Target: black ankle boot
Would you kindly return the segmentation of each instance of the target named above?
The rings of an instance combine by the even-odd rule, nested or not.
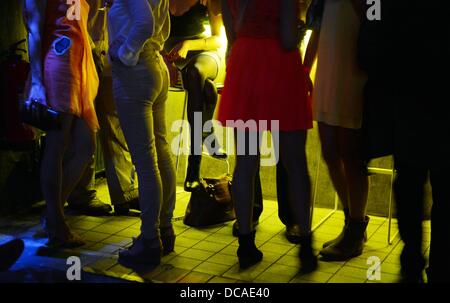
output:
[[[202,139],[205,146],[208,151],[209,155],[217,159],[226,159],[227,155],[225,151],[220,147],[219,142],[216,135],[214,133],[214,129],[209,133],[203,133],[202,135]]]
[[[317,257],[314,253],[312,245],[312,236],[310,235],[308,236],[301,236],[299,239],[300,247],[299,256],[301,264],[301,267],[300,272],[303,273],[309,273],[317,269],[318,265]]]
[[[243,269],[247,268],[261,261],[263,257],[263,253],[259,250],[257,248],[255,244],[255,231],[252,231],[250,234],[244,235],[239,234],[238,243],[239,241],[239,247],[237,251],[237,255],[239,259],[240,268]]]
[[[175,241],[176,237],[175,232],[173,228],[173,226],[168,226],[170,227],[160,228],[160,236],[162,244],[163,252],[164,255],[168,254],[174,251]]]
[[[370,218],[366,216],[364,220],[361,221],[350,218],[348,223],[345,228],[343,237],[337,242],[321,250],[320,254],[326,259],[332,261],[344,261],[360,255],[361,255],[363,250],[364,244],[364,235]]]
[[[184,183],[184,190],[188,192],[191,192],[198,188],[200,184],[200,179],[199,181],[200,176],[200,172],[201,156],[199,155],[190,155],[188,159],[188,165],[185,182]]]
[[[340,234],[334,239],[328,241],[323,244],[323,248],[325,248],[338,242],[341,241],[344,235],[345,229],[348,224],[350,216],[348,208],[344,208],[343,210],[345,218],[344,221],[344,226]],[[364,235],[364,242],[367,242],[367,233],[365,230]]]

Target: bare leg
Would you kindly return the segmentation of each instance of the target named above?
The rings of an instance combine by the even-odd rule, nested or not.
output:
[[[52,130],[47,133],[46,138],[46,144],[42,162],[41,177],[41,184],[44,196],[47,203],[47,226],[50,240],[55,239],[63,241],[68,241],[73,237],[65,221],[64,211],[63,206],[66,199],[81,177],[89,161],[92,154],[92,133],[87,127],[84,121],[68,114],[63,114],[62,125],[61,130]],[[64,156],[70,143],[76,144],[77,150],[77,154],[68,161],[64,163]]]
[[[74,118],[72,129],[71,144],[73,144],[76,155],[68,161],[63,162],[63,172],[62,195],[62,201],[66,201],[73,190],[76,186],[88,166],[95,151],[95,146],[96,146],[94,134],[89,128],[86,122],[82,119],[78,118]]]
[[[344,208],[349,208],[349,195],[348,188],[346,182],[346,177],[345,173],[344,164],[340,156],[339,142],[338,135],[338,128],[319,122],[319,133],[321,144],[323,159],[327,165],[329,174],[334,187],[342,204]]]
[[[348,191],[349,203],[348,203],[351,219],[364,220],[366,215],[369,181],[365,162],[362,157],[361,140],[361,131],[359,130],[340,128],[339,131],[339,144],[341,157],[343,161]]]
[[[250,234],[253,230],[253,226],[252,222],[253,218],[254,191],[255,179],[259,167],[260,159],[259,150],[257,155],[251,155],[247,152],[243,155],[236,155],[236,164],[233,177],[232,195],[236,213],[239,231],[241,235],[245,235]],[[249,132],[235,131],[236,136],[246,136],[244,141],[248,152],[249,140]],[[252,133],[256,136],[258,134]]]
[[[305,147],[307,135],[307,131],[296,131],[294,132],[281,132],[279,137],[280,139],[279,146],[280,156],[280,160],[287,174],[288,198],[292,217],[294,222],[300,226],[302,236],[308,236],[310,233],[310,228],[309,224],[310,220],[311,193],[310,182],[308,171],[305,151]]]

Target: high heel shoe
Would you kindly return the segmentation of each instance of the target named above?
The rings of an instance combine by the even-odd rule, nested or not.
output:
[[[184,183],[184,190],[187,192],[192,192],[197,189],[200,185],[200,176],[199,178],[200,172],[201,156],[197,155],[190,155],[188,159],[188,165],[185,182]]]
[[[219,145],[217,136],[214,134],[214,130],[210,133],[203,133],[203,142],[208,152],[208,154],[217,159],[225,159],[228,157],[225,150]]]
[[[252,231],[250,234],[244,235],[239,234],[238,243],[239,241],[239,247],[237,251],[237,255],[239,259],[240,268],[245,269],[261,261],[263,257],[263,253],[259,250],[257,248],[255,244],[255,231]]]

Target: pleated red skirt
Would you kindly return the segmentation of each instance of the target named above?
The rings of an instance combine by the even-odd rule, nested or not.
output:
[[[307,92],[307,77],[303,67],[301,57],[298,51],[287,52],[282,49],[278,39],[241,37],[237,39],[232,50],[227,67],[227,72],[218,113],[218,119],[224,126],[231,125],[230,121],[242,120],[245,122],[253,120],[257,122],[259,129],[287,131],[303,130],[312,128],[312,115],[311,102]],[[270,121],[278,121],[279,127],[274,126]],[[266,121],[267,125],[262,121]]]

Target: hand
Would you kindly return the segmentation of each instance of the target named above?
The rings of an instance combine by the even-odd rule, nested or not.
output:
[[[312,97],[314,86],[312,81],[310,75],[307,75],[307,91],[309,96]]]
[[[37,84],[32,84],[29,96],[29,99],[27,103],[29,103],[31,100],[35,100],[40,103],[47,106],[46,91],[44,85],[41,83],[35,83]]]
[[[170,82],[170,86],[175,86],[178,84],[179,76],[178,70],[174,62],[169,59],[167,53],[162,53],[162,57],[163,57],[169,72]]]
[[[120,61],[119,56],[119,49],[125,41],[125,38],[121,37],[119,37],[119,38],[113,41],[109,46],[109,55],[112,61]]]
[[[189,42],[190,41],[186,40],[179,43],[172,49],[168,55],[168,57],[172,62],[176,61],[181,58],[185,59],[190,49]]]

